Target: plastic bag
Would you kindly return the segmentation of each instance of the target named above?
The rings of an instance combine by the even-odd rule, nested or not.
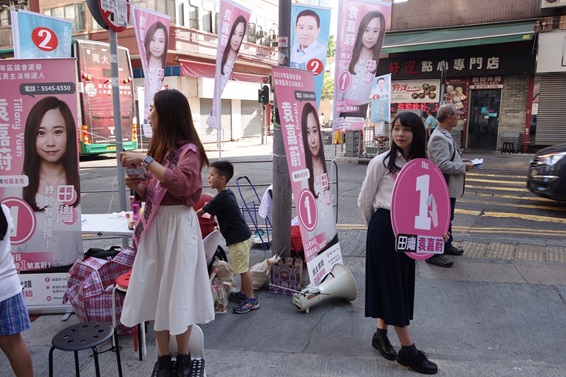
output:
[[[250,267],[250,270],[253,282],[253,289],[260,289],[268,281],[270,274],[271,265],[277,263],[281,258],[277,255],[275,255],[262,261],[257,263]]]
[[[229,262],[220,260],[220,259],[216,257],[214,258],[213,267],[213,271],[216,270],[215,275],[220,278],[228,278],[233,279],[234,273],[232,267]]]

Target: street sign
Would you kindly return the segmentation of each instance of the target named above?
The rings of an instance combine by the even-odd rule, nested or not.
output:
[[[129,3],[125,0],[98,0],[101,13],[103,19],[110,29],[116,32],[122,32],[127,28],[129,20],[130,14],[130,7]]]

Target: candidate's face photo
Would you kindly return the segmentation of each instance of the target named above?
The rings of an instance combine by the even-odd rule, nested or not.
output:
[[[378,80],[377,85],[378,90],[380,91],[384,91],[385,87],[385,80],[381,79],[382,80]]]
[[[232,50],[237,51],[238,51],[243,40],[245,31],[244,29],[245,27],[244,23],[240,22],[236,27],[230,41],[230,46]]]
[[[364,31],[362,38],[362,43],[365,48],[369,49],[373,49],[377,42],[379,38],[380,30],[380,22],[378,17],[371,19]]]
[[[51,109],[45,113],[41,123],[37,132],[36,145],[36,149],[38,154],[41,159],[47,162],[56,163],[62,159],[66,152],[67,136],[66,125],[63,117],[58,109]]]
[[[307,117],[307,136],[308,146],[310,151],[313,156],[318,156],[321,147],[320,142],[320,138],[319,131],[315,117],[313,113],[309,113]]]
[[[151,55],[158,58],[162,56],[164,54],[165,50],[165,41],[166,43],[165,33],[163,29],[157,29],[154,34],[151,40],[150,45],[150,51]]]
[[[316,18],[312,16],[303,16],[298,18],[295,28],[296,35],[302,48],[305,48],[309,46],[314,42],[315,42],[320,32],[320,30],[317,24]]]

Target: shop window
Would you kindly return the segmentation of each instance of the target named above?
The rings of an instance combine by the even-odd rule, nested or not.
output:
[[[212,12],[207,10],[202,10],[202,29],[203,31],[212,32]]]
[[[247,42],[254,43],[256,42],[256,24],[254,23],[249,23],[248,28],[246,39]]]
[[[72,32],[80,32],[86,30],[86,23],[85,2],[67,5],[62,7],[54,8],[45,10],[44,14],[54,17],[65,19],[71,21],[72,25]]]
[[[189,5],[189,24],[188,26],[193,29],[199,29],[198,9],[196,6]]]
[[[11,22],[9,9],[3,9],[1,10],[0,11],[0,27],[9,27],[11,26]]]

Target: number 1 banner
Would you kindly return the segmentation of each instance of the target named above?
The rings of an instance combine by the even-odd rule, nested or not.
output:
[[[14,58],[19,59],[50,58],[64,58],[71,57],[72,22],[69,21],[36,13],[22,10],[11,11],[12,27],[12,32],[14,48]]]
[[[449,194],[445,179],[441,171],[432,161],[425,159],[415,159],[406,164],[396,178],[392,197],[391,214],[391,220],[394,233],[396,237],[396,250],[402,252],[406,252],[409,257],[419,260],[427,259],[434,254],[442,254],[444,249],[443,235],[447,232],[449,227],[451,210]]]
[[[272,67],[273,79],[291,183],[310,281],[316,285],[331,271],[334,264],[342,262],[342,258],[336,228],[329,178],[326,167],[322,137],[316,106],[316,98],[312,72],[282,67]]]
[[[365,122],[373,82],[376,75],[379,58],[385,34],[386,24],[390,20],[391,8],[391,3],[374,0],[342,0],[340,3],[338,33],[336,55],[333,129],[362,130]]]

